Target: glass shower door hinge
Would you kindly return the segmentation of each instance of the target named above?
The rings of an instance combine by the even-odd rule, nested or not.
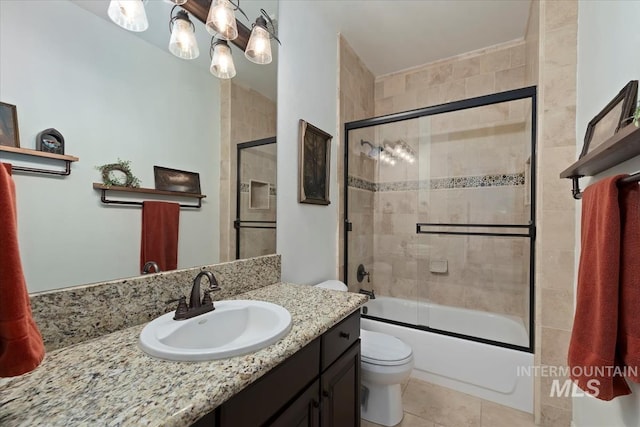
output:
[[[352,223],[350,221],[346,220],[345,221],[345,225],[346,231],[352,231]]]

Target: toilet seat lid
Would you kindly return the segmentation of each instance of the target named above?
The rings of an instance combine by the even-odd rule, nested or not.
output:
[[[407,362],[412,356],[412,348],[401,340],[393,336],[381,333],[361,329],[360,333],[361,343],[361,359],[365,362],[377,365],[399,365]]]

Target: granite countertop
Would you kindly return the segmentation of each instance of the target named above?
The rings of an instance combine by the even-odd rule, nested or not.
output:
[[[144,325],[140,325],[48,353],[43,362],[35,371],[19,377],[0,380],[0,425],[5,426],[139,425],[152,426],[187,426],[211,411],[333,326],[364,303],[366,296],[285,283],[279,283],[234,296],[229,299],[249,299],[269,301],[284,306],[292,314],[292,328],[289,334],[276,343],[259,351],[243,356],[206,362],[174,362],[155,359],[145,354],[138,346],[138,337]]]

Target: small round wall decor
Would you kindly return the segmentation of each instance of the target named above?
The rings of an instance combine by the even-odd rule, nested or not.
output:
[[[103,184],[107,186],[117,186],[132,187],[136,188],[140,186],[140,180],[132,174],[130,167],[130,161],[125,161],[118,159],[117,163],[106,164],[95,168],[101,171]]]

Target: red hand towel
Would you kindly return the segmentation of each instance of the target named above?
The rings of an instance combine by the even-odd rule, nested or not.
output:
[[[626,372],[628,378],[637,383],[640,382],[640,345],[640,213],[640,187],[636,184],[628,184],[620,188],[621,230],[621,247],[619,325],[617,350],[625,366],[629,368]]]
[[[162,202],[144,201],[142,211],[142,229],[141,246],[140,267],[141,271],[146,262],[153,261],[157,263],[160,270],[164,271],[177,269],[177,259],[180,205],[176,203]]]
[[[45,353],[42,337],[32,317],[30,302],[22,269],[19,251],[17,231],[17,213],[15,203],[15,187],[11,175],[11,165],[5,164],[0,164],[0,315],[0,377],[7,377],[20,375],[35,369],[41,362]]]
[[[624,363],[616,349],[622,325],[627,323],[626,317],[632,312],[629,308],[621,309],[620,301],[621,289],[627,286],[621,282],[621,250],[640,238],[636,229],[634,236],[626,235],[621,239],[621,230],[629,231],[628,220],[621,226],[621,210],[623,218],[627,219],[640,214],[635,206],[636,211],[630,215],[638,197],[637,185],[621,189],[623,203],[620,203],[617,181],[627,175],[620,175],[604,179],[586,188],[583,194],[581,252],[579,267],[576,309],[568,357],[571,377],[581,389],[602,400],[610,400],[615,397],[630,394],[630,390],[623,376],[616,372],[614,368],[621,368]],[[627,254],[622,259],[627,260]]]

